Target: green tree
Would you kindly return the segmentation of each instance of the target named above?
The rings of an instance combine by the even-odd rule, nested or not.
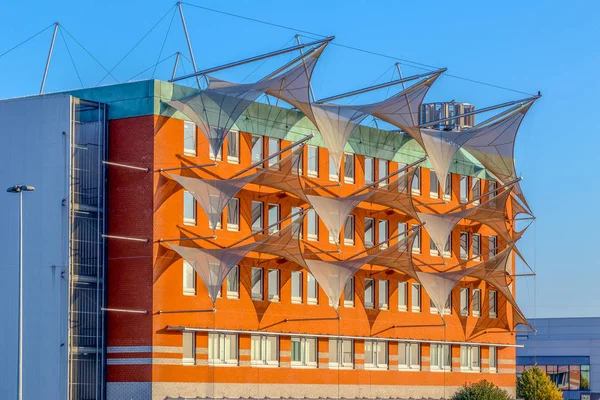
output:
[[[521,376],[517,378],[517,397],[526,400],[562,400],[562,393],[544,372],[536,365],[524,371]]]
[[[461,388],[452,396],[451,400],[508,400],[511,398],[505,390],[501,389],[492,383],[486,380],[483,380],[470,385],[466,385]]]
[[[584,377],[582,377],[580,387],[581,385],[581,390],[589,390],[589,380]]]

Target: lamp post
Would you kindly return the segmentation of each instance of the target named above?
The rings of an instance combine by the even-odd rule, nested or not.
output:
[[[18,310],[19,314],[18,337],[18,359],[17,382],[17,399],[22,400],[22,377],[23,371],[22,367],[23,363],[22,357],[23,349],[23,342],[22,338],[23,334],[23,311],[22,313],[23,305],[23,250],[23,234],[22,209],[23,202],[22,198],[23,192],[36,190],[33,186],[29,186],[20,184],[8,188],[6,192],[19,194],[19,305]]]

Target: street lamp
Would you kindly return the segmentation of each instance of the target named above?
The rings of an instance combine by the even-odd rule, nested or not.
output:
[[[22,196],[23,192],[36,190],[33,186],[29,186],[20,184],[8,188],[6,192],[19,194],[19,305],[18,309],[19,315],[18,338],[18,369],[17,373],[18,389],[17,393],[18,393],[17,399],[22,400],[22,377],[23,371],[22,367],[23,363],[22,359],[23,347],[22,333],[23,323],[23,293],[22,295],[23,287],[23,251],[22,234],[23,230],[22,215],[22,207],[23,203]]]

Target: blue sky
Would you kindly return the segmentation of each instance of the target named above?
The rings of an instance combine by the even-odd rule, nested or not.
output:
[[[596,115],[600,109],[599,82],[596,75],[600,68],[598,4],[592,1],[413,2],[379,1],[305,0],[301,2],[204,0],[196,4],[325,35],[336,35],[336,42],[434,66],[447,67],[450,74],[531,93],[541,90],[544,97],[536,103],[523,123],[517,142],[517,169],[524,178],[522,185],[538,219],[521,242],[521,249],[538,273],[535,286],[533,278],[518,278],[519,303],[529,317],[600,316],[600,299],[596,295],[600,272],[595,237],[600,219],[594,209],[599,193],[593,160],[599,159]],[[178,15],[173,15],[172,2],[107,0],[100,3],[75,1],[47,2],[36,0],[27,3],[9,2],[3,5],[4,20],[0,27],[0,54],[56,20],[110,71],[165,13],[165,17],[111,73],[120,81],[126,81],[164,58],[172,57],[134,78],[169,78],[176,50],[188,55]],[[295,31],[245,21],[184,5],[198,66],[202,69],[291,45]],[[313,82],[317,98],[391,79],[393,60],[331,45],[320,61]],[[38,93],[51,34],[51,28],[0,59],[0,99]],[[58,36],[46,87],[47,92],[116,82],[103,70],[65,31]],[[526,96],[450,77],[441,77],[428,96],[427,101],[457,100],[470,102],[482,107]],[[265,63],[228,71],[223,78],[252,81],[266,75],[275,64]],[[423,72],[406,64],[402,67],[405,75]],[[191,66],[186,60],[178,73],[190,72]],[[288,56],[272,62],[280,64]],[[76,74],[71,57],[82,80]]]

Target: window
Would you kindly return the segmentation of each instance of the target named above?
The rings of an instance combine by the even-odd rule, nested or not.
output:
[[[451,293],[445,303],[443,311],[444,315],[451,315],[451,297],[452,299]],[[430,313],[434,314],[438,314],[439,312],[436,305],[435,304],[431,298],[430,300]]]
[[[238,343],[236,334],[214,333],[209,333],[208,354],[208,358],[209,364],[237,364],[238,352]]]
[[[496,193],[497,183],[494,181],[489,181],[488,188],[488,192],[490,192],[489,197],[489,199],[494,199],[492,198],[496,197]]]
[[[308,151],[308,176],[314,177],[318,177],[319,173],[318,172],[318,149],[316,146],[308,145],[307,148],[308,148],[307,153]]]
[[[451,256],[452,240],[452,233],[450,232],[447,239],[444,249],[443,253],[443,257],[448,258],[452,257]]]
[[[414,237],[412,252],[413,253],[417,253],[418,255],[421,251],[421,227],[417,227],[417,225],[412,225],[412,228],[416,228],[416,233]]]
[[[252,284],[252,288],[251,293],[253,300],[263,301],[263,269],[258,267],[252,267],[251,274]]]
[[[195,365],[195,332],[191,331],[182,331],[182,346],[183,350],[182,365]]]
[[[461,176],[460,179],[460,202],[465,204],[468,200],[468,176]]]
[[[433,256],[439,256],[440,254],[437,248],[437,246],[431,237],[430,238],[430,255]]]
[[[264,159],[263,152],[263,137],[254,135],[252,137],[252,162],[253,164],[258,162]]]
[[[239,299],[239,266],[235,265],[229,272],[227,276],[227,298],[232,298]]]
[[[302,303],[302,271],[291,271],[291,282],[292,288],[291,299],[292,303]]]
[[[478,200],[474,200],[481,196],[481,186],[480,179],[478,178],[472,178],[471,186],[472,188],[472,199],[474,199],[473,204],[473,205],[477,205],[481,202]]]
[[[421,191],[421,167],[416,167],[411,186],[412,193],[416,195],[420,195]]]
[[[407,311],[408,300],[407,297],[408,297],[407,292],[407,282],[398,282],[398,310],[401,311]]]
[[[228,142],[228,147],[227,162],[232,163],[239,164],[240,158],[239,160],[240,142],[240,135],[238,131],[234,131],[230,130],[227,136]]]
[[[195,282],[196,282],[194,269],[191,263],[186,260],[183,260],[183,295],[196,295],[196,287]]]
[[[263,204],[262,202],[252,201],[252,230],[253,232],[260,231],[263,229]]]
[[[469,244],[468,246],[469,240],[469,234],[466,232],[460,232],[460,258],[464,260],[468,259],[469,257]]]
[[[364,227],[364,243],[365,247],[368,247],[373,246],[374,242],[374,219],[372,218],[365,218]]]
[[[388,344],[386,341],[364,340],[364,360],[365,368],[378,369],[387,369],[388,355]]]
[[[379,159],[378,162],[378,180],[388,176],[389,175],[388,168],[388,161]],[[388,183],[388,179],[386,179],[378,183],[378,187],[383,187],[387,185]]]
[[[268,145],[268,155],[270,156],[275,154],[280,151],[280,139],[274,138],[269,138]],[[278,163],[280,159],[280,155],[278,155],[268,160],[268,166],[270,166],[274,165]]]
[[[388,310],[389,308],[389,282],[386,280],[379,280],[378,285],[378,305],[380,310]]]
[[[365,278],[364,300],[364,304],[365,308],[373,309],[374,307],[375,287],[375,283],[374,279],[369,278]]]
[[[280,206],[277,204],[269,204],[268,213],[268,225],[270,226],[268,230],[270,234],[278,232],[280,229],[280,224],[278,223],[280,219]],[[277,224],[273,226],[276,222]]]
[[[227,226],[228,231],[239,231],[239,219],[240,215],[239,202],[239,198],[232,198],[228,203]]]
[[[367,185],[374,182],[374,159],[371,157],[365,157],[364,160],[364,181],[365,185]]]
[[[489,236],[489,248],[490,254],[489,252],[490,257],[497,255],[497,246],[498,248],[497,240],[497,236]]]
[[[432,168],[430,171],[430,197],[433,198],[438,199],[439,197],[439,182],[437,176]]]
[[[493,373],[497,372],[497,364],[498,366],[497,359],[497,347],[493,346],[489,346],[489,373]]]
[[[490,289],[489,294],[489,317],[492,318],[497,318],[497,292]]]
[[[481,290],[479,289],[473,289],[472,312],[474,317],[480,317],[481,311]]]
[[[317,282],[315,278],[311,273],[307,273],[307,304],[318,304],[318,286]]]
[[[446,201],[450,201],[452,198],[452,180],[451,173],[448,173],[446,179],[446,184],[444,190],[443,199]]]
[[[310,209],[307,213],[308,235],[308,240],[310,240],[314,241],[318,240],[318,217],[314,209]]]
[[[388,236],[388,221],[386,220],[380,219],[378,222],[378,241],[380,244],[380,249],[384,249],[388,247],[388,242],[387,244]]]
[[[298,220],[298,217],[299,219],[301,215],[299,213],[303,211],[303,208],[301,207],[296,207],[292,206],[291,209],[291,214],[292,216],[291,221],[294,222]],[[299,235],[302,240],[303,234],[303,225],[302,223],[299,227]]]
[[[197,153],[197,137],[196,128],[195,124],[191,122],[185,121],[184,124],[184,154],[193,155],[194,157]]]
[[[461,288],[460,291],[460,315],[463,316],[468,316],[469,314],[469,297],[470,293],[468,288]]]
[[[399,242],[406,238],[407,234],[407,223],[401,222],[398,223],[397,238]],[[405,249],[403,248],[401,249],[398,250],[404,251]]]
[[[434,343],[430,345],[430,366],[431,370],[451,370],[451,346],[447,344],[436,344]]]
[[[462,371],[480,371],[480,347],[471,345],[460,345],[460,366]]]
[[[216,225],[214,229],[222,229],[222,213],[220,209],[220,203],[221,201],[220,196],[213,194],[209,194],[209,208],[210,210],[208,214],[209,216],[209,227],[212,228],[211,221],[211,216],[216,216]]]
[[[474,259],[478,261],[480,259],[481,249],[481,238],[479,234],[472,234],[472,255]]]
[[[268,300],[272,302],[280,302],[280,271],[277,269],[268,269]]]
[[[347,183],[354,183],[355,179],[354,180],[355,170],[355,158],[354,154],[350,154],[346,153],[344,155],[344,182]]]
[[[329,159],[329,180],[332,181],[338,182],[339,180],[339,174],[338,170],[339,166],[340,165],[336,166],[336,163],[330,154]]]
[[[317,338],[292,337],[291,342],[291,366],[317,366]]]
[[[399,342],[398,349],[398,366],[400,370],[420,370],[420,344],[412,342]]]
[[[415,312],[421,312],[421,289],[420,284],[416,283],[412,283],[412,291],[411,295],[412,299],[412,311]]]
[[[353,341],[350,339],[329,339],[329,367],[336,367],[349,368],[353,367]]]
[[[183,195],[184,193],[184,225],[196,225],[196,202],[194,198],[190,192],[184,190]]]
[[[348,215],[346,218],[344,226],[344,244],[347,245],[351,246],[355,244],[354,236],[355,234],[355,225],[354,223],[355,219],[353,215]]]
[[[346,283],[344,287],[344,307],[350,307],[348,308],[354,307],[354,277],[351,277]]]
[[[291,169],[293,174],[302,175],[303,173],[304,158],[304,154],[302,150],[300,152],[296,153],[292,153],[292,169]]]
[[[279,358],[278,355],[278,336],[258,335],[251,335],[251,365],[278,365]]]

